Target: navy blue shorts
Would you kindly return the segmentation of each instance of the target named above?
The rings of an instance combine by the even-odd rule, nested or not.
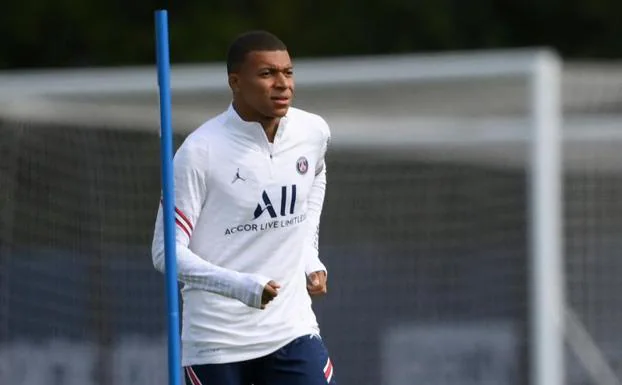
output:
[[[296,339],[282,348],[267,356],[247,361],[219,364],[194,365],[189,367],[184,367],[184,373],[186,385],[328,385],[336,385],[333,365],[322,339],[318,336],[307,335]]]

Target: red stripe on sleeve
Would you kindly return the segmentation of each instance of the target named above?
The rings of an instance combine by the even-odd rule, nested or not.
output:
[[[182,222],[177,218],[175,218],[175,221],[178,226],[186,233],[189,238],[191,237],[191,236],[190,232]]]
[[[181,210],[176,207],[175,210],[176,212],[179,216],[186,224],[188,228],[192,231],[193,230],[193,226],[189,219],[184,214]]]

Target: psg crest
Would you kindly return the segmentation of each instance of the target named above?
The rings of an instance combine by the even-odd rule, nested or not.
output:
[[[302,156],[297,161],[296,166],[298,173],[304,175],[308,170],[308,161],[306,157]]]

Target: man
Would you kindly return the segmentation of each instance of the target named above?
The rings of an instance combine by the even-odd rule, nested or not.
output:
[[[326,184],[324,157],[330,137],[329,127],[320,116],[291,107],[294,91],[293,67],[286,46],[275,35],[262,31],[254,31],[239,36],[229,48],[227,59],[228,82],[232,92],[232,103],[225,112],[205,123],[188,136],[175,155],[176,243],[178,278],[183,284],[182,362],[187,385],[305,385],[336,384],[331,360],[320,336],[316,318],[312,310],[310,296],[326,293],[326,269],[318,257],[318,231]],[[161,205],[156,222],[153,243],[153,263],[157,270],[164,271],[164,253]]]

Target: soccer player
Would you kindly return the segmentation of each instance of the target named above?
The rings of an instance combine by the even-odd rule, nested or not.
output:
[[[291,107],[294,94],[293,66],[285,44],[275,36],[265,31],[252,31],[239,36],[229,47],[227,58],[228,82],[232,92],[232,101],[227,110],[206,122],[188,136],[175,155],[174,164],[176,227],[176,245],[178,278],[183,284],[182,361],[187,385],[336,385],[332,363],[322,339],[312,307],[311,296],[325,294],[327,270],[318,257],[318,231],[326,184],[326,167],[324,159],[330,136],[329,126],[320,116]],[[164,271],[164,250],[161,205],[157,215],[152,248],[153,264],[157,270]]]

